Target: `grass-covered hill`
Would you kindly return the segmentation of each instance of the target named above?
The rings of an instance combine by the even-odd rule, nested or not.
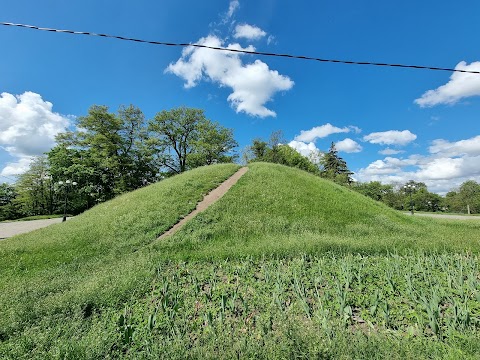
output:
[[[299,170],[271,164],[256,163],[225,196],[171,237],[161,240],[155,239],[193,209],[202,196],[236,171],[237,165],[218,165],[196,169],[122,196],[92,209],[70,221],[0,242],[0,358],[293,358],[477,358],[480,354],[480,278],[478,265],[480,245],[480,221],[461,222],[411,217],[394,211],[359,194]]]

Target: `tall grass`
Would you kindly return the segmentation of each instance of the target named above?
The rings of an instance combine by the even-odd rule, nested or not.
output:
[[[0,358],[76,359],[81,358],[351,358],[429,358],[478,358],[480,353],[480,308],[479,275],[480,223],[417,218],[399,213],[349,190],[298,170],[276,165],[259,163],[250,165],[250,169],[225,196],[171,237],[156,242],[156,237],[192,210],[203,195],[239,168],[234,165],[213,166],[192,171],[105,203],[68,222],[0,242]]]
[[[181,218],[193,210],[201,197],[236,171],[238,166],[230,164],[199,168],[125,195],[100,205],[69,221],[5,240],[0,243],[0,307],[2,311],[0,318],[0,338],[7,337],[46,318],[65,320],[63,316],[78,316],[87,318],[99,308],[111,306],[119,306],[134,293],[144,293],[153,274],[152,255],[146,245],[156,240],[157,236],[172,226]]]
[[[340,253],[352,253],[372,254],[410,251],[414,249],[431,252],[468,251],[477,253],[480,249],[480,221],[464,222],[407,216],[350,190],[296,169],[279,165],[255,163],[249,166],[250,170],[239,181],[220,201],[194,219],[180,231],[169,239],[155,245],[158,250],[184,259],[193,258],[229,258],[237,256],[272,254],[289,256],[305,253],[314,254],[326,251],[336,251]]]

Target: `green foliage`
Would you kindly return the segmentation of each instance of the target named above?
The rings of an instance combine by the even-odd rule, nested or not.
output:
[[[67,222],[0,242],[0,358],[263,358],[386,359],[478,358],[480,351],[480,298],[479,285],[480,223],[436,220],[406,216],[348,189],[302,171],[277,164],[252,163],[249,170],[227,194],[170,238],[155,242],[156,237],[192,210],[200,197],[239,168],[231,164],[202,167],[113,199]]]
[[[224,128],[220,125],[205,118],[203,110],[182,107],[168,110],[164,110],[156,114],[149,126],[150,135],[149,144],[154,150],[158,164],[163,167],[169,172],[177,174],[198,166],[212,164],[218,162],[233,162],[233,157],[228,155],[237,144],[233,138],[232,130]]]
[[[332,142],[328,152],[323,155],[320,162],[322,166],[321,176],[328,179],[340,184],[344,185],[348,185],[352,183],[351,175],[353,174],[348,168],[346,163],[344,159],[339,156],[334,143]]]
[[[17,196],[14,201],[18,206],[20,213],[24,216],[40,215],[53,214],[58,206],[58,200],[54,182],[49,174],[49,167],[47,158],[43,155],[34,159],[30,165],[29,169],[24,173],[19,176],[15,186]]]
[[[251,163],[249,170],[222,199],[204,212],[198,215],[173,236],[155,245],[159,252],[182,259],[229,258],[251,255],[259,256],[263,254],[292,255],[305,253],[314,254],[334,249],[341,253],[346,252],[369,254],[393,251],[406,252],[415,249],[429,252],[458,251],[466,250],[478,252],[480,245],[475,239],[480,236],[480,222],[453,222],[404,215],[351,190],[302,171],[281,165],[264,163]]]
[[[471,214],[480,214],[480,184],[472,180],[468,180],[461,185],[458,191],[452,191],[447,193],[445,202],[448,207],[450,211],[462,213],[466,213],[469,207]]]
[[[76,131],[60,134],[57,138],[58,145],[48,153],[52,175],[55,181],[71,179],[79,184],[78,192],[79,198],[76,208],[80,211],[90,207],[96,203],[110,199],[118,194],[135,189],[156,180],[156,172],[151,155],[146,149],[143,144],[146,138],[146,126],[144,116],[141,110],[131,105],[127,107],[121,106],[116,114],[109,112],[108,107],[95,105],[89,109],[87,116],[77,118]]]
[[[19,207],[15,200],[18,195],[14,186],[3,182],[0,186],[0,221],[17,218],[21,216],[20,208]]]
[[[313,174],[320,175],[319,167],[308,158],[302,155],[297,151],[288,145],[279,143],[282,141],[281,136],[281,132],[275,132],[271,134],[270,144],[259,139],[254,139],[251,146],[247,150],[245,157],[246,162],[267,162],[280,164],[300,169]]]
[[[378,181],[373,181],[366,183],[355,183],[352,187],[352,189],[360,193],[373,199],[374,200],[379,201],[386,202],[389,197],[394,193],[394,189],[392,185],[387,184],[383,184]]]

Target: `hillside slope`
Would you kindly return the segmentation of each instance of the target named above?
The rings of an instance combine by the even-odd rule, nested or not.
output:
[[[160,358],[344,358],[395,359],[416,358],[478,358],[480,351],[480,293],[479,260],[480,222],[460,222],[407,216],[350,190],[296,169],[274,164],[255,163],[222,198],[170,237],[156,241],[157,236],[191,211],[202,196],[236,171],[237,165],[217,165],[193,170],[102,204],[69,222],[0,242],[0,359]]]
[[[218,202],[197,217],[171,238],[154,246],[159,250],[181,258],[224,257],[271,254],[288,255],[329,251],[372,253],[402,252],[414,250],[435,251],[467,251],[478,252],[480,248],[480,222],[464,223],[421,218],[408,216],[346,188],[296,169],[274,164],[256,163],[249,165],[250,171],[241,178],[237,185]]]

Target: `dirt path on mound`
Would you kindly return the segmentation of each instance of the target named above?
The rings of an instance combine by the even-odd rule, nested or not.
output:
[[[160,240],[172,235],[180,229],[184,224],[190,220],[199,213],[204,211],[211,205],[220,199],[248,170],[248,167],[242,167],[235,173],[229,178],[222,183],[216,188],[211,191],[211,192],[204,196],[203,200],[197,204],[196,209],[189,214],[177,223],[174,226],[157,238],[157,240]]]

